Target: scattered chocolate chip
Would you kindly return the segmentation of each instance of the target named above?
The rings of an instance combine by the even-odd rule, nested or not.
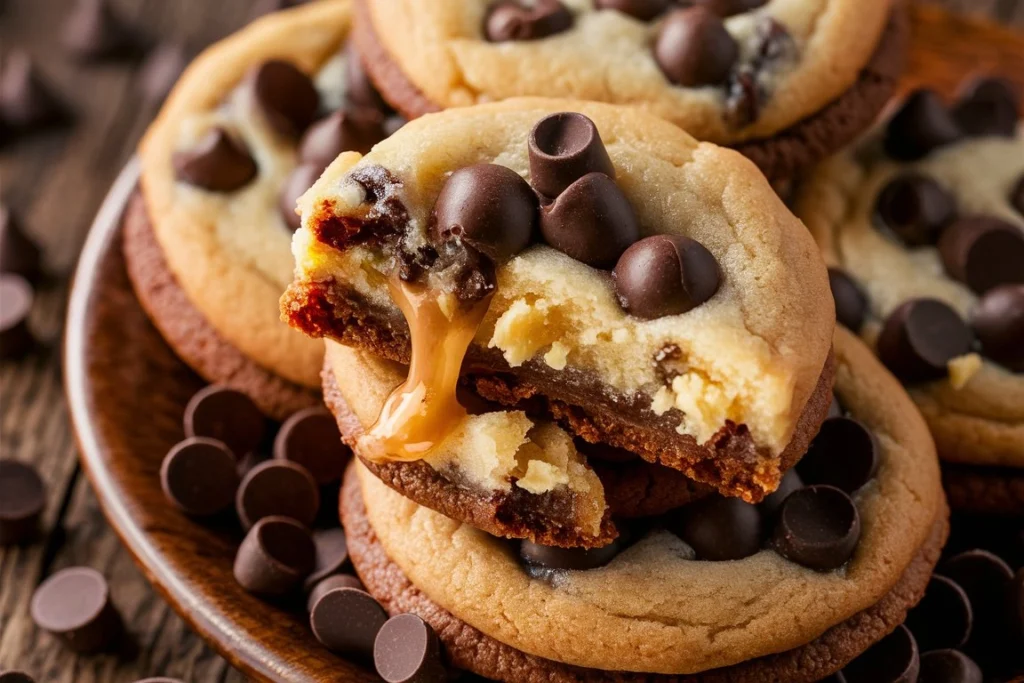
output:
[[[2,274],[0,278],[0,359],[14,359],[22,357],[34,348],[36,341],[30,329],[28,321],[32,306],[34,294],[30,284],[22,276]]]
[[[384,118],[379,112],[365,109],[338,110],[314,124],[304,135],[299,147],[299,159],[305,163],[315,163],[325,168],[343,152],[354,151],[365,155],[375,145],[386,137],[384,126]]]
[[[663,14],[672,4],[672,0],[594,0],[595,9],[604,10],[615,10],[633,17],[641,21],[649,21]]]
[[[1024,285],[1005,285],[991,290],[981,298],[972,311],[970,318],[971,326],[980,341],[982,353],[1014,371],[1024,371]]]
[[[325,593],[314,605],[310,615],[310,623],[314,634],[318,641],[330,650],[340,654],[357,657],[363,660],[372,660],[375,642],[378,633],[388,619],[387,613],[375,599],[364,591],[353,588],[336,588]]]
[[[50,88],[38,74],[29,55],[20,51],[12,51],[5,55],[0,63],[0,129],[7,127],[15,133],[22,133],[63,122],[68,118],[68,113],[63,103],[53,93]]]
[[[233,192],[249,184],[256,176],[258,172],[257,164],[243,144],[233,138],[225,129],[219,127],[212,130],[191,149],[177,152],[173,156],[172,161],[177,179],[200,188],[215,192]]]
[[[281,60],[269,60],[251,70],[247,79],[254,103],[272,129],[283,136],[297,138],[313,123],[320,105],[320,97],[311,78],[291,63]]]
[[[691,4],[697,5],[705,7],[719,16],[726,17],[750,11],[764,5],[769,0],[690,0]]]
[[[970,643],[976,643],[981,639],[987,640],[993,638],[998,630],[1005,627],[1005,606],[1013,576],[1013,571],[1005,561],[993,553],[983,550],[976,549],[966,551],[953,556],[941,563],[937,570],[939,574],[949,578],[961,587],[969,600],[974,618]]]
[[[37,588],[32,597],[30,609],[32,618],[37,626],[60,639],[67,647],[76,652],[86,654],[107,650],[119,640],[123,633],[123,624],[119,614],[111,601],[108,583],[99,572],[87,567],[72,567],[60,571],[52,575]]]
[[[306,604],[308,612],[312,612],[313,608],[317,601],[327,593],[338,588],[351,588],[363,591],[364,587],[360,580],[356,576],[349,574],[334,574],[323,579],[315,583],[309,591]]]
[[[274,459],[257,465],[242,480],[236,498],[236,509],[240,520],[245,528],[249,528],[265,517],[274,516],[288,517],[307,526],[311,525],[315,519],[319,508],[319,489],[311,474],[302,466],[285,460]]]
[[[886,321],[877,341],[877,349],[881,360],[896,376],[905,381],[922,381],[936,379],[946,376],[948,362],[957,357],[969,353],[972,346],[973,336],[969,328],[953,309],[941,301],[921,298],[907,301],[893,311]]]
[[[296,167],[289,175],[282,187],[279,196],[279,209],[286,224],[291,230],[296,231],[301,227],[302,223],[301,217],[297,211],[297,203],[300,197],[313,186],[320,177],[325,167],[317,163],[305,163]]]
[[[850,559],[855,551],[861,535],[860,515],[852,499],[842,490],[831,486],[815,485],[798,490],[786,498],[779,512],[773,538],[773,547],[784,557],[801,565],[820,571],[829,571],[840,567]]]
[[[992,216],[971,216],[958,219],[944,231],[937,245],[946,271],[952,277],[965,284],[978,294],[983,294],[995,287],[1006,284],[1024,283],[1024,235],[1017,226]]]
[[[829,282],[835,305],[837,322],[854,332],[858,332],[862,326],[868,311],[868,299],[864,292],[849,274],[839,268],[832,267],[828,269]]]
[[[592,120],[582,114],[571,112],[561,112],[544,117],[533,128],[529,138],[530,182],[537,191],[546,197],[555,198],[575,182],[589,173],[603,173],[614,180],[615,171],[599,132]]]
[[[187,404],[184,415],[184,430],[187,437],[206,437],[223,442],[238,458],[253,450],[261,443],[266,431],[266,422],[265,418],[253,401],[246,395],[236,390],[220,385],[210,385],[196,393]]]
[[[282,425],[275,439],[273,457],[298,463],[306,468],[319,485],[329,484],[340,480],[352,452],[344,445],[334,416],[322,406],[315,406],[300,411],[289,417]]]
[[[920,656],[920,671],[918,683],[983,683],[983,673],[976,663],[963,653],[953,649],[939,649],[926,652]]]
[[[778,488],[772,493],[765,497],[759,505],[762,515],[767,518],[774,518],[778,512],[786,498],[793,492],[803,488],[805,484],[795,469],[789,469],[782,478]]]
[[[529,184],[515,171],[497,164],[479,164],[456,170],[446,181],[434,205],[431,220],[431,229],[434,240],[440,242],[455,239],[463,241],[499,262],[506,260],[527,247],[536,231],[539,218],[539,201]]]
[[[186,513],[195,516],[209,516],[228,508],[234,500],[239,482],[235,455],[222,442],[209,438],[193,437],[176,444],[164,458],[160,474],[162,488],[168,499]]]
[[[922,652],[944,648],[957,648],[966,643],[971,631],[973,615],[969,598],[961,587],[952,580],[936,574],[930,580],[924,597],[908,614],[905,624],[913,634]]]
[[[712,496],[687,506],[680,511],[677,519],[670,521],[670,529],[692,548],[700,560],[723,561],[741,559],[755,554],[761,549],[762,529],[762,518],[758,508],[739,499],[716,496]]]
[[[154,104],[162,102],[172,90],[187,66],[189,59],[188,52],[181,43],[161,43],[149,53],[139,69],[138,86],[146,101]]]
[[[46,503],[46,487],[36,469],[31,464],[6,459],[0,461],[0,547],[26,543],[35,539],[39,532],[39,520]]]
[[[932,244],[936,242],[942,229],[955,219],[956,206],[953,197],[931,178],[918,173],[908,173],[896,177],[883,188],[877,199],[875,207],[875,218],[883,226],[891,231],[908,246],[919,246]]]
[[[332,528],[313,532],[313,539],[316,550],[316,558],[314,566],[305,583],[307,589],[311,589],[315,584],[336,573],[348,562],[348,548],[345,534],[342,528]]]
[[[1011,193],[1010,200],[1011,204],[1019,213],[1024,214],[1024,175],[1018,181]]]
[[[293,519],[279,516],[270,516],[259,520],[249,531],[239,547],[234,562],[234,575],[239,584],[250,593],[269,596],[283,595],[296,588],[313,569],[316,551],[309,529]]]
[[[32,240],[27,237],[13,213],[8,207],[0,204],[0,273],[19,275],[31,283],[36,282],[42,274],[40,249]]]
[[[442,683],[447,680],[447,674],[441,659],[441,649],[439,639],[431,626],[418,616],[413,614],[402,614],[390,618],[379,631],[375,639],[374,648],[374,660],[376,671],[386,683]]]
[[[499,0],[490,7],[484,21],[483,32],[487,40],[492,42],[525,41],[545,38],[568,30],[573,25],[573,16],[566,6],[558,0],[537,0],[532,4],[525,3],[521,0]]]
[[[1018,111],[1020,104],[1020,94],[1014,84],[1003,78],[986,77],[971,82],[961,91],[959,99],[952,109],[952,115],[962,131],[968,136],[995,136],[1014,137],[1018,123]]]
[[[590,549],[570,548],[563,548],[541,545],[528,540],[521,541],[519,552],[521,558],[529,565],[546,569],[565,570],[588,570],[598,568],[606,565],[623,550],[625,542],[621,539],[617,539],[604,547]]]
[[[842,672],[848,683],[916,683],[920,668],[919,651],[913,635],[901,624],[890,634],[875,644],[845,667]]]
[[[63,25],[62,36],[62,45],[81,59],[92,60],[137,56],[142,50],[141,42],[127,25],[113,10],[107,0],[77,0],[74,8]]]
[[[720,17],[705,7],[698,6],[673,11],[665,17],[654,44],[654,56],[662,71],[671,82],[686,87],[694,87],[725,83],[739,57],[739,46],[726,28]]]
[[[927,89],[919,89],[910,94],[890,121],[885,132],[884,145],[886,152],[895,159],[906,161],[916,161],[926,156],[934,150],[953,143],[962,137],[962,132],[937,93]]]
[[[358,108],[367,108],[389,113],[391,109],[382,97],[368,76],[361,58],[356,49],[354,41],[349,41],[345,49],[345,97],[348,102]]]
[[[613,271],[613,277],[616,293],[623,308],[632,315],[645,319],[650,319],[685,313],[709,300],[720,287],[721,273],[716,259],[701,243],[687,237],[675,235],[653,235],[632,244],[620,257]]]
[[[771,76],[764,77],[767,70],[778,70],[778,64],[786,60],[794,60],[798,51],[796,43],[786,27],[780,22],[766,15],[756,21],[751,56],[731,72],[726,91],[726,120],[729,125],[738,129],[748,126],[758,119],[765,100],[770,96]]]
[[[9,670],[0,672],[0,683],[36,683],[35,679],[28,674],[22,671],[15,671]]]
[[[810,485],[822,484],[836,487],[851,495],[872,479],[877,471],[880,457],[879,451],[880,447],[872,431],[855,419],[844,417],[833,417],[825,420],[805,455],[798,464],[797,468],[803,480]]]
[[[547,244],[577,260],[596,268],[610,268],[630,245],[639,238],[639,227],[630,202],[611,178],[603,173],[590,173],[572,184],[550,205],[543,209],[541,215],[541,232]]]

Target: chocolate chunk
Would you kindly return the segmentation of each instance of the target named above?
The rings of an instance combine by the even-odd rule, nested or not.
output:
[[[592,120],[581,114],[573,112],[563,112],[550,115],[540,120],[532,129],[529,139],[530,182],[537,191],[546,197],[555,198],[575,182],[589,173],[603,173],[614,180],[615,170],[599,133]]]
[[[46,504],[46,487],[36,469],[30,464],[2,458],[0,462],[0,547],[26,543],[35,539],[39,532],[39,521]]]
[[[269,60],[251,70],[247,79],[254,103],[272,129],[282,136],[298,138],[315,119],[320,103],[320,97],[311,78],[291,63],[281,60]]]
[[[310,590],[308,595],[306,604],[308,612],[312,612],[314,606],[324,594],[339,588],[351,588],[363,591],[364,587],[360,580],[356,576],[349,574],[334,574],[323,579],[315,583]]]
[[[127,25],[113,10],[107,0],[77,0],[74,8],[64,24],[61,36],[64,47],[81,59],[90,60],[137,56],[143,50],[141,42]]]
[[[829,267],[828,272],[830,286],[835,304],[837,322],[854,332],[858,332],[862,326],[868,311],[868,300],[866,295],[860,287],[849,274],[839,268]]]
[[[779,512],[773,538],[773,547],[784,557],[801,565],[820,571],[828,571],[840,567],[850,559],[855,551],[861,535],[860,515],[853,501],[844,491],[832,486],[816,485],[798,490],[786,498]]]
[[[200,188],[215,192],[233,192],[249,184],[257,175],[258,169],[255,161],[243,144],[232,137],[225,129],[219,127],[212,130],[192,149],[174,153],[172,161],[177,179]]]
[[[821,484],[833,486],[851,494],[858,490],[874,477],[880,461],[880,447],[872,431],[855,419],[844,417],[833,417],[825,420],[805,455],[797,465],[801,478],[808,484],[814,485]]]
[[[612,178],[602,173],[590,173],[572,184],[550,205],[544,208],[541,214],[541,232],[547,244],[577,260],[596,268],[610,268],[630,245],[639,238],[639,225],[630,203]]]
[[[275,459],[257,465],[243,478],[236,497],[236,511],[244,527],[249,528],[265,517],[276,516],[288,517],[307,526],[311,525],[315,519],[319,508],[319,490],[314,479],[303,466],[288,461]]]
[[[160,44],[149,53],[139,70],[138,86],[145,99],[151,103],[158,103],[163,101],[169,94],[187,66],[189,59],[188,52],[183,44],[170,42]]]
[[[7,671],[0,671],[0,683],[36,683],[35,679],[25,672],[21,671],[5,670]]]
[[[944,267],[949,275],[970,287],[976,294],[983,294],[1000,285],[1024,283],[1024,234],[1017,226],[992,216],[971,216],[958,219],[943,232],[938,244]]]
[[[962,131],[968,136],[995,136],[1014,137],[1018,123],[1018,112],[1020,105],[1020,94],[1014,84],[1005,79],[989,77],[978,79],[970,83],[961,91],[959,99],[952,109],[952,115]]]
[[[361,58],[356,49],[354,41],[349,41],[345,49],[345,93],[346,101],[357,108],[375,109],[381,112],[390,113],[391,109],[382,97],[370,79],[366,71]]]
[[[781,480],[778,488],[772,493],[765,497],[759,505],[762,515],[767,518],[773,518],[778,512],[786,498],[792,493],[804,487],[805,483],[795,469],[788,470]]]
[[[515,171],[497,164],[479,164],[456,170],[446,181],[434,205],[431,220],[431,230],[434,241],[461,240],[499,262],[506,260],[527,247],[536,231],[539,218],[539,201],[529,184]]]
[[[919,651],[913,635],[901,624],[890,634],[875,644],[845,667],[842,672],[848,683],[916,683],[920,668]]]
[[[315,636],[319,642],[329,649],[337,653],[365,660],[373,659],[374,642],[378,633],[388,619],[387,613],[376,600],[364,591],[353,588],[336,588],[325,593],[314,605],[310,615],[310,624]]]
[[[25,132],[63,122],[69,117],[64,104],[53,94],[50,88],[38,74],[29,55],[20,51],[11,51],[5,55],[0,63],[0,129],[6,127],[17,133]]]
[[[303,137],[299,147],[299,159],[305,163],[315,163],[325,168],[343,152],[351,150],[365,155],[379,142],[387,137],[384,128],[384,117],[377,111],[362,109],[340,110],[312,125]]]
[[[111,601],[108,583],[98,571],[87,567],[71,567],[53,574],[37,588],[32,597],[30,609],[32,619],[38,627],[57,637],[70,649],[78,653],[89,654],[107,650],[117,643],[123,633],[123,624],[119,614]]]
[[[699,6],[675,10],[666,16],[658,33],[654,47],[654,57],[663,72],[672,83],[686,87],[694,87],[720,84],[726,81],[739,57],[739,46],[726,28],[720,17],[705,7]]]
[[[917,173],[908,173],[896,177],[882,189],[876,202],[874,215],[877,222],[891,231],[908,246],[921,246],[935,243],[940,233],[955,217],[956,206],[953,197],[931,178]]]
[[[273,457],[298,463],[306,468],[319,485],[329,484],[340,480],[352,452],[342,443],[336,420],[333,415],[321,406],[314,406],[295,413],[284,422],[275,439]]]
[[[196,393],[187,404],[184,415],[184,430],[187,437],[207,437],[221,441],[239,458],[256,448],[262,440],[266,431],[266,422],[265,418],[253,401],[245,394],[221,385],[210,385]]]
[[[973,336],[969,328],[953,309],[941,301],[922,298],[907,301],[893,311],[886,321],[877,341],[877,348],[880,359],[900,379],[911,382],[938,379],[947,375],[947,363],[957,357],[969,353],[972,346]]]
[[[953,649],[941,649],[923,653],[920,658],[920,671],[918,683],[983,683],[983,673],[976,663],[963,653]]]
[[[1024,215],[1024,175],[1018,181],[1011,193],[1010,200],[1011,205],[1020,213]]]
[[[314,185],[321,175],[325,167],[317,163],[305,163],[296,167],[287,178],[280,191],[278,204],[282,217],[289,228],[294,231],[298,230],[302,224],[302,220],[297,210],[297,203],[300,197]]]
[[[949,578],[962,588],[970,603],[973,616],[973,625],[969,643],[981,645],[982,641],[991,642],[998,637],[998,631],[1005,628],[1005,607],[1014,573],[1004,560],[988,551],[976,549],[966,551],[953,556],[941,563],[937,570],[939,574]]]
[[[32,240],[27,237],[13,213],[8,207],[0,204],[0,273],[19,275],[31,283],[36,282],[42,274],[40,249]]]
[[[520,0],[499,0],[490,7],[484,20],[483,33],[487,40],[492,42],[525,41],[545,38],[568,30],[573,24],[573,16],[566,6],[558,0],[538,0],[530,5]]]
[[[160,474],[162,487],[168,499],[186,513],[196,516],[210,516],[230,506],[235,497],[239,482],[236,457],[222,442],[209,438],[193,437],[176,444],[164,458]]]
[[[615,289],[621,305],[630,314],[645,319],[651,319],[688,312],[714,296],[720,285],[721,273],[716,259],[704,246],[695,240],[680,235],[654,235],[634,243],[620,257],[613,271]]]
[[[690,0],[690,4],[699,5],[705,7],[719,16],[726,17],[750,11],[766,4],[767,0]]]
[[[624,539],[618,539],[603,547],[590,549],[568,548],[541,545],[527,540],[521,542],[519,552],[521,558],[528,564],[534,567],[559,570],[588,570],[598,568],[606,565],[624,549]]]
[[[441,649],[439,639],[431,626],[418,616],[413,614],[402,614],[390,618],[379,631],[375,639],[374,648],[374,660],[376,671],[386,683],[442,683],[447,680],[447,674],[441,659]]]
[[[259,520],[249,531],[239,547],[234,562],[233,573],[239,584],[250,593],[268,596],[278,596],[291,592],[313,570],[316,551],[309,529],[293,519],[279,516],[270,516]]]
[[[29,327],[29,317],[32,307],[34,296],[32,288],[25,279],[17,275],[6,275],[0,275],[0,359],[14,359],[22,357],[34,348],[36,341]]]
[[[348,551],[345,533],[342,528],[331,528],[313,532],[313,539],[316,550],[316,558],[314,566],[305,583],[307,589],[311,589],[317,583],[341,570],[348,561]]]
[[[982,354],[1015,371],[1024,371],[1024,285],[1005,285],[991,290],[977,303],[970,315],[971,326],[981,345]]]
[[[761,549],[762,521],[758,508],[739,499],[712,496],[687,506],[680,511],[677,519],[669,521],[669,529],[695,550],[698,559],[710,561],[723,561],[741,559],[755,554]]]
[[[913,634],[921,650],[925,652],[943,648],[957,648],[966,643],[971,631],[973,620],[973,613],[969,599],[964,590],[952,580],[935,574],[930,580],[924,597],[908,614],[905,624]]]
[[[649,21],[663,14],[672,4],[672,0],[594,0],[595,9],[604,10],[615,10],[633,17],[641,21]]]
[[[962,136],[962,132],[938,94],[928,89],[918,89],[910,94],[890,121],[885,131],[884,146],[886,151],[892,158],[905,161],[916,161],[926,156],[934,150],[959,140]]]

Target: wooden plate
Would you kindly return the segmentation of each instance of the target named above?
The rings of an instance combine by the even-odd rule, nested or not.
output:
[[[120,217],[138,179],[138,164],[132,163],[122,173],[98,214],[80,259],[69,306],[65,351],[66,389],[83,462],[108,519],[151,582],[192,627],[230,662],[255,680],[294,683],[329,681],[355,682],[377,680],[369,672],[324,650],[310,633],[304,612],[262,602],[242,590],[232,578],[232,561],[240,533],[227,525],[221,528],[200,525],[166,504],[157,475],[166,450],[183,437],[181,419],[186,401],[205,383],[177,359],[145,317],[131,290],[120,249]],[[999,73],[1019,81],[1024,77],[1024,37],[987,23],[964,20],[933,8],[914,9],[915,40],[906,87],[929,82],[950,93],[965,76],[976,72]]]

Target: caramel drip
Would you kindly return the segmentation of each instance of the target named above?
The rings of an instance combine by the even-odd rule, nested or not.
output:
[[[423,459],[454,430],[468,414],[456,397],[456,387],[463,359],[487,311],[490,297],[467,306],[458,302],[455,297],[426,286],[403,281],[396,276],[388,280],[391,296],[404,315],[410,329],[411,347],[411,361],[407,378],[387,399],[376,422],[360,441],[360,455],[374,461],[410,461]]]

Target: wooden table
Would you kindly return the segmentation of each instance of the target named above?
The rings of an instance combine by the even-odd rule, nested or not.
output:
[[[0,551],[0,670],[20,667],[46,683],[131,682],[147,676],[167,675],[198,683],[233,682],[245,680],[205,646],[149,587],[102,517],[94,497],[79,469],[63,396],[59,348],[70,274],[91,220],[110,183],[126,161],[157,107],[141,98],[134,62],[81,66],[55,48],[55,33],[71,0],[0,0],[0,52],[17,45],[35,54],[44,72],[79,113],[76,124],[65,131],[27,140],[0,151],[0,193],[44,248],[52,278],[39,289],[31,324],[45,347],[24,361],[0,365],[0,456],[36,463],[50,490],[43,541],[33,546]],[[27,613],[31,594],[40,580],[61,567],[83,564],[97,568],[111,580],[113,596],[137,645],[137,651],[119,656],[75,657],[33,625]],[[119,0],[121,13],[151,36],[182,41],[193,52],[244,24],[253,0]],[[981,13],[1024,28],[1024,0],[932,0],[953,8]]]

